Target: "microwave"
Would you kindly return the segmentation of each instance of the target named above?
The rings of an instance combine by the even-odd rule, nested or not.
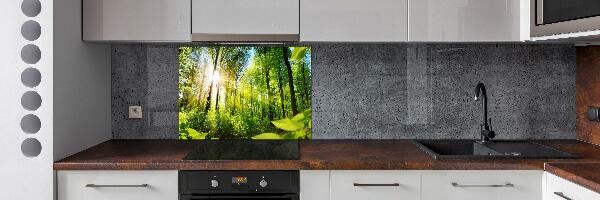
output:
[[[553,35],[573,33],[597,30],[600,30],[600,0],[532,0],[531,13],[531,36],[536,37],[549,36]]]

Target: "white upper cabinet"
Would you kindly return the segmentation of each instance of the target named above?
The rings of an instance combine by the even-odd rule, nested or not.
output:
[[[530,23],[529,12],[530,4],[529,0],[410,0],[409,5],[409,41],[440,42],[475,42],[498,41],[522,41],[530,39]]]
[[[197,41],[298,41],[299,27],[299,0],[192,0],[192,40]]]
[[[300,5],[300,41],[357,42],[407,42],[408,0],[301,0]]]
[[[82,13],[83,21],[83,40],[88,41],[190,41],[191,25],[191,15],[190,0],[83,0],[83,9]]]

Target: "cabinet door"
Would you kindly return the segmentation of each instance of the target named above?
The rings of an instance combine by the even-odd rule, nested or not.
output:
[[[486,171],[424,171],[422,179],[423,189],[422,200],[505,200],[509,199],[522,200],[542,200],[542,187],[543,171],[519,171],[515,170],[505,171]]]
[[[192,39],[195,41],[297,41],[299,32],[299,0],[192,0]]]
[[[301,0],[300,41],[318,41],[361,42],[400,42],[407,41],[408,17],[407,9],[408,5],[408,0]]]
[[[580,200],[600,200],[600,194],[583,187],[552,174],[546,172],[546,188],[544,194],[544,200],[563,200],[567,199]]]
[[[529,20],[529,1],[525,0],[478,0],[474,1],[460,0],[410,0],[409,7],[409,41],[457,42],[498,41],[518,41],[529,40],[530,21]]]
[[[300,173],[300,200],[330,200],[329,196],[330,192],[330,170],[301,170]]]
[[[177,171],[153,171],[149,170],[139,171],[82,171],[57,171],[57,190],[58,200],[84,200],[88,199],[99,200],[178,200],[178,175]]]
[[[83,40],[90,41],[190,41],[191,25],[190,26],[191,15],[190,0],[83,0]]]
[[[420,200],[420,171],[365,171],[361,170],[343,171],[335,170],[331,172],[331,200],[411,200]]]

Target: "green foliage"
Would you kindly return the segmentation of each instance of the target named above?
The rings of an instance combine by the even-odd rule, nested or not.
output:
[[[295,47],[294,49],[293,47],[291,59],[294,61],[298,62],[300,61],[304,61],[304,60],[306,57],[306,53],[308,52],[308,48],[306,47]]]
[[[257,135],[253,137],[251,138],[253,139],[283,139],[279,134],[273,133],[265,133]]]
[[[277,135],[282,139],[306,139],[310,138],[311,73],[310,64],[310,48],[304,47],[289,47],[292,78],[287,77],[288,70],[284,64],[282,47],[180,47],[179,62],[179,139],[252,139],[271,138]],[[310,110],[305,112],[292,116],[289,84],[294,84],[297,110]]]
[[[284,118],[276,121],[272,121],[273,124],[278,128],[285,131],[295,131],[299,130],[303,128],[304,124],[297,122],[293,121],[293,120],[288,118]],[[301,115],[303,114],[299,114],[297,115]]]
[[[258,135],[254,136],[253,139],[310,139],[312,136],[312,130],[311,132],[312,126],[311,119],[312,117],[310,109],[298,114],[291,119],[287,118],[282,119],[278,120],[272,122],[276,127],[287,132],[283,134],[269,133],[265,133]]]
[[[190,139],[201,139],[201,140],[205,139],[208,133],[201,133],[191,128],[187,128],[188,135]]]

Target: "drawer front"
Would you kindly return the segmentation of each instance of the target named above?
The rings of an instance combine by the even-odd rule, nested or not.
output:
[[[360,171],[356,170],[352,171],[337,171],[333,170],[331,174],[330,186],[331,190],[331,200],[411,200],[420,200],[420,171]]]
[[[423,171],[422,183],[423,185],[422,192],[423,200],[504,200],[508,199],[523,200],[542,200],[542,187],[543,171],[520,171],[516,170],[504,171],[490,171],[486,170],[482,171],[465,171],[445,170],[443,171]]]
[[[565,200],[569,199],[576,200],[600,200],[600,194],[597,193],[581,186],[559,177],[553,174],[546,173],[546,189],[544,193],[544,200]]]
[[[178,180],[177,171],[82,171],[57,171],[57,188],[58,200],[178,200]],[[141,186],[146,183],[148,186]]]

